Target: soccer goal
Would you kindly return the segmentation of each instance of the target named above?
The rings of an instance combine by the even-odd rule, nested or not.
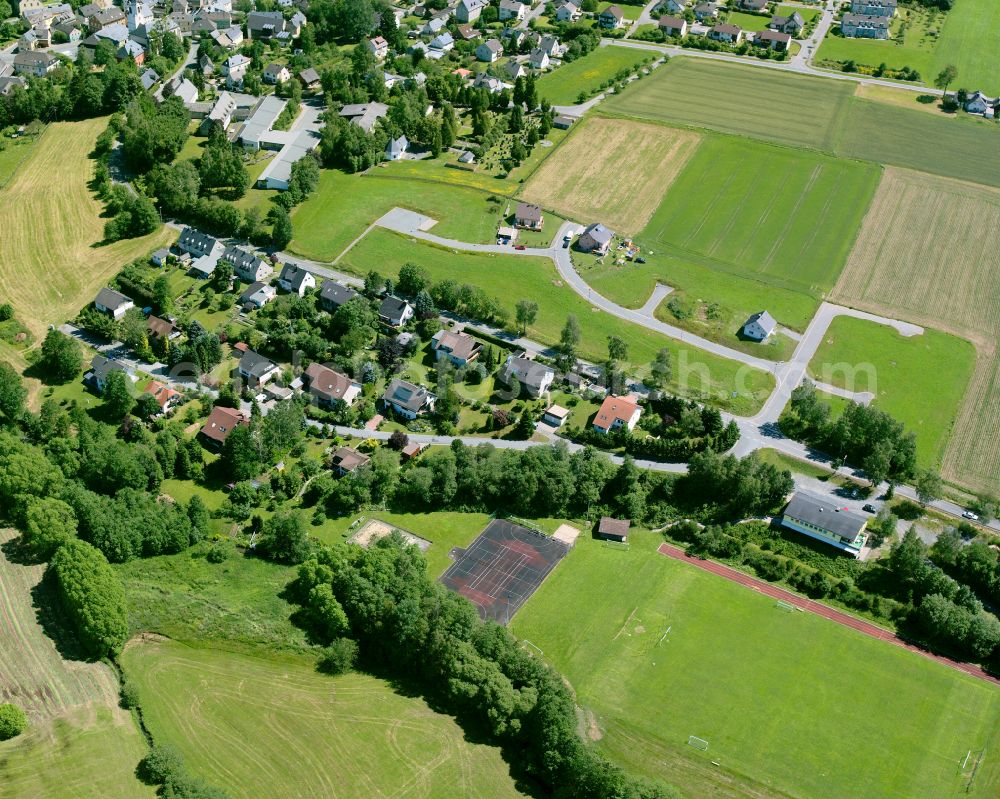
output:
[[[626,551],[630,551],[630,544],[627,542],[622,542],[606,540],[603,542],[605,547],[615,549]]]
[[[777,608],[786,612],[794,612],[795,606],[785,601],[779,600],[776,604]]]
[[[693,747],[701,751],[707,751],[709,747],[708,741],[696,736],[690,735],[687,741],[688,745]]]

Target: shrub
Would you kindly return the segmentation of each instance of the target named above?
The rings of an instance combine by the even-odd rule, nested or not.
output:
[[[329,646],[325,648],[317,664],[317,668],[322,672],[333,675],[343,674],[353,669],[358,653],[358,644],[351,638],[337,638]]]
[[[0,741],[8,740],[21,734],[27,728],[27,719],[25,714],[22,709],[12,704],[7,703],[0,705]]]

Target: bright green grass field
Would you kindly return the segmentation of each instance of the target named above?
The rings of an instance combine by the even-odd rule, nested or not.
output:
[[[612,97],[602,104],[603,111],[667,122],[673,122],[789,144],[830,150],[832,146],[837,121],[854,89],[852,83],[784,73],[765,68],[727,64],[707,59],[677,57],[643,80],[634,82],[623,92]]]
[[[587,55],[574,61],[567,63],[544,75],[539,80],[537,86],[540,97],[547,99],[554,105],[570,105],[576,103],[578,94],[583,91],[588,94],[600,87],[602,83],[610,79],[621,69],[634,67],[649,57],[649,53],[643,50],[612,46],[598,48]]]
[[[725,21],[730,24],[737,25],[745,31],[762,31],[767,29],[770,21],[770,16],[760,16],[743,12],[735,11],[728,11],[726,15]]]
[[[583,706],[593,711],[603,732],[602,746],[612,758],[630,768],[663,777],[695,796],[717,795],[704,789],[711,760],[728,776],[758,785],[740,796],[788,795],[812,799],[948,797],[966,796],[957,768],[970,749],[988,749],[970,795],[995,798],[1000,783],[1000,759],[988,755],[1000,746],[1000,688],[808,613],[786,613],[776,608],[774,600],[654,552],[660,537],[639,531],[630,535],[631,550],[610,549],[583,538],[517,615],[511,627],[517,636],[531,640],[572,683]],[[705,753],[686,745],[691,734],[710,742]]]
[[[994,0],[959,0],[948,14],[938,42],[937,50],[938,68],[950,63],[957,67],[959,84],[972,90],[980,89],[994,96],[1000,92],[1000,72],[997,67],[997,54],[1000,50],[1000,5]]]
[[[935,75],[935,51],[936,40],[928,35],[928,27],[939,28],[942,16],[919,9],[901,8],[892,23],[890,32],[894,39],[880,40],[843,37],[835,27],[828,33],[821,44],[816,56],[816,60],[853,60],[860,64],[875,66],[884,63],[895,69],[910,67],[918,71],[924,83],[931,84]],[[902,45],[896,38],[904,20],[907,24]]]
[[[839,317],[834,320],[809,366],[810,372],[818,379],[843,388],[848,386],[849,374],[835,365],[859,366],[853,391],[871,391],[877,395],[874,404],[892,415],[917,435],[917,455],[923,467],[936,467],[940,465],[944,449],[975,365],[975,348],[968,341],[929,328],[921,335],[904,337],[888,326],[850,317]],[[864,365],[874,367],[875,386],[872,387]]]
[[[472,796],[496,799],[520,796],[497,748],[467,741],[464,732],[451,717],[435,713],[424,701],[397,693],[386,682],[357,673],[335,678],[316,673],[312,659],[267,659],[161,641],[130,646],[121,657],[124,670],[137,687],[145,719],[155,739],[178,748],[193,773],[225,789],[235,799],[294,796],[300,799],[390,796],[424,798]]]
[[[687,393],[710,392],[719,404],[737,413],[744,413],[758,407],[774,384],[771,375],[681,344],[647,329],[596,310],[561,282],[554,266],[549,259],[452,251],[419,242],[382,229],[375,229],[346,255],[339,266],[362,276],[375,266],[383,275],[396,276],[403,263],[412,262],[426,269],[434,282],[449,279],[478,286],[504,303],[513,317],[513,307],[519,299],[529,299],[537,302],[539,309],[537,320],[528,330],[528,337],[555,344],[569,314],[576,315],[583,335],[579,353],[583,358],[605,360],[608,335],[618,335],[629,343],[629,360],[638,366],[650,364],[660,348],[667,347],[673,352],[675,381],[681,377],[680,358],[690,364],[703,364],[707,367],[709,384],[692,371],[687,388],[675,387]],[[738,397],[729,396],[738,387]]]
[[[782,16],[789,16],[796,10],[806,23],[820,15],[820,9],[816,8],[807,8],[796,6],[780,5],[775,13]]]

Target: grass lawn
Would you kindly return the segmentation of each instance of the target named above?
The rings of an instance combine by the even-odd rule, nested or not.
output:
[[[945,447],[975,365],[975,349],[970,343],[951,335],[928,329],[921,335],[904,337],[890,327],[850,317],[839,317],[834,320],[810,365],[810,371],[818,380],[856,391],[871,391],[877,395],[874,404],[892,415],[917,435],[917,455],[922,467],[940,468]],[[851,368],[857,368],[858,380],[852,379]]]
[[[311,659],[266,659],[160,641],[132,645],[121,657],[126,672],[138,687],[145,719],[156,739],[179,749],[193,773],[222,787],[235,799],[294,795],[302,799],[337,796],[478,797],[498,799],[520,796],[497,747],[471,742],[452,717],[435,713],[424,701],[398,693],[386,682],[358,673],[334,678],[317,673]]]
[[[853,89],[852,83],[790,74],[757,67],[727,64],[707,59],[677,57],[643,80],[634,82],[626,90],[601,104],[602,111],[710,129],[789,144],[825,149],[831,148],[837,121]],[[601,49],[616,50],[624,48],[609,47]],[[732,98],[741,98],[738,104]]]
[[[2,141],[2,149],[0,149],[0,187],[5,186],[10,180],[19,166],[31,156],[39,139],[40,134],[33,136],[26,136],[15,139],[4,137]]]
[[[727,11],[724,19],[727,23],[736,25],[745,31],[752,31],[754,32],[766,30],[770,22],[771,16],[761,16],[738,11]]]
[[[706,392],[723,407],[742,413],[757,407],[773,385],[771,376],[756,370],[748,371],[735,362],[709,355],[703,351],[686,347],[637,325],[628,323],[596,310],[561,282],[553,264],[548,259],[449,251],[409,239],[384,230],[373,230],[341,261],[340,266],[363,276],[376,263],[383,274],[395,276],[400,266],[409,261],[424,267],[434,281],[451,279],[460,283],[470,282],[499,299],[513,314],[513,306],[520,299],[531,299],[539,304],[538,318],[528,331],[528,336],[547,343],[556,343],[568,315],[576,315],[582,331],[580,356],[600,361],[606,357],[606,344],[608,335],[618,335],[630,343],[630,362],[640,367],[650,363],[658,350],[664,346],[672,351],[675,363],[704,364],[708,371],[708,385],[695,371],[686,379],[687,387],[672,387],[689,395]],[[736,388],[739,375],[745,376],[735,398],[730,393]],[[682,370],[674,366],[675,379],[683,380]]]
[[[892,23],[891,30],[892,39],[880,40],[844,37],[838,28],[832,28],[823,41],[815,57],[817,61],[828,60],[853,60],[858,63],[873,66],[883,63],[894,70],[909,66],[919,72],[924,83],[931,84],[936,74],[935,37],[928,34],[929,30],[939,30],[945,17],[942,12],[916,8],[900,8]],[[898,39],[900,28],[905,25],[902,44]]]
[[[948,14],[939,38],[936,53],[935,75],[945,64],[952,64],[957,67],[960,84],[966,86],[971,90],[980,89],[995,96],[1000,92],[1000,75],[997,70],[996,56],[1000,48],[1000,5],[993,0],[959,0]]]
[[[590,53],[574,61],[566,63],[541,77],[537,84],[539,96],[548,100],[554,105],[568,105],[575,104],[581,91],[585,92],[588,96],[622,69],[632,69],[649,57],[650,53],[642,50],[611,46],[598,48]]]
[[[636,530],[629,551],[610,549],[584,536],[515,618],[511,628],[521,639],[529,639],[572,682],[581,704],[594,714],[591,729],[603,735],[598,745],[620,764],[674,782],[689,796],[797,796],[821,799],[868,796],[896,799],[966,795],[957,767],[969,749],[994,751],[1000,743],[1000,689],[909,652],[862,635],[809,613],[781,613],[772,599],[654,552],[660,537]],[[971,796],[994,797],[1000,785],[1000,760],[987,757],[972,787]],[[686,745],[691,734],[710,742],[704,753]],[[829,754],[850,749],[850,768]]]
[[[780,5],[775,13],[781,16],[790,16],[793,12],[797,11],[806,23],[819,16],[821,12],[819,8],[806,8],[799,6]]]

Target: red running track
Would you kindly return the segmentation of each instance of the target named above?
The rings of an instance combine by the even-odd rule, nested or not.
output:
[[[893,632],[860,618],[779,587],[718,562],[689,556],[683,549],[663,542],[658,549],[659,553],[720,576],[770,597],[780,600],[872,637],[898,646],[977,678],[1000,685],[1000,679],[993,677],[975,664],[964,663],[934,654],[904,641]]]

